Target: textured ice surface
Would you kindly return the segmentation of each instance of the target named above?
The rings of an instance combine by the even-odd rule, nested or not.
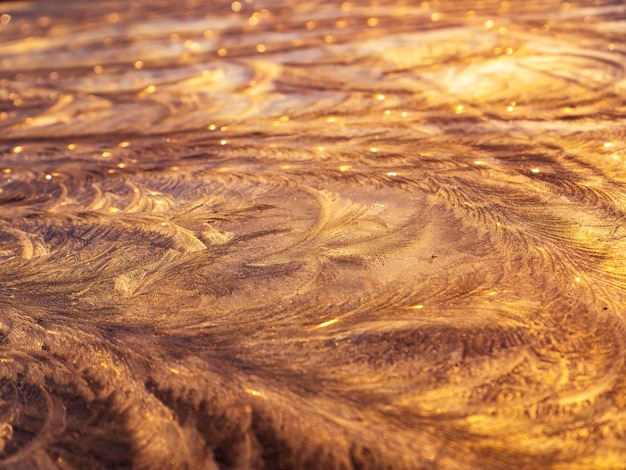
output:
[[[622,1],[423,2],[234,1],[0,2],[0,465],[6,469],[163,468],[571,469],[624,468],[626,424],[626,218],[626,7]]]

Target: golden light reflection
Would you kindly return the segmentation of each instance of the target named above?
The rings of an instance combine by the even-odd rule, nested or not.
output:
[[[0,2],[0,151],[4,160],[0,172],[0,406],[11,410],[0,421],[0,467],[25,468],[35,462],[70,468],[286,468],[344,466],[408,469],[533,468],[619,468],[626,459],[621,430],[626,429],[624,311],[626,300],[625,141],[623,8],[617,2],[357,1],[330,2],[158,0],[91,2]]]
[[[317,328],[324,328],[332,325],[337,323],[340,320],[336,318],[320,323],[321,324],[317,325]]]

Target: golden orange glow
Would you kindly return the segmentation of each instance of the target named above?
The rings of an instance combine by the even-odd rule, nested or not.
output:
[[[343,1],[66,0],[0,1],[0,468],[369,468],[465,470],[475,469],[622,469],[626,420],[626,217],[626,53],[623,4],[619,0],[541,1]]]

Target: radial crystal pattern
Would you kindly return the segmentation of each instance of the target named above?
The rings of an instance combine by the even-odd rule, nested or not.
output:
[[[401,1],[249,0],[226,2],[144,0],[87,1],[0,2],[0,467],[8,469],[164,468],[187,469],[562,469],[623,468],[626,461],[626,4],[620,0],[572,1]]]

